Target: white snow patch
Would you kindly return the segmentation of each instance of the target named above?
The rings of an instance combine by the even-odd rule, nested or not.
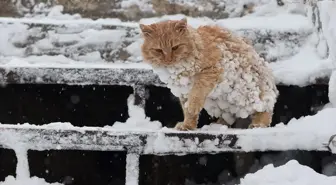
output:
[[[46,180],[41,178],[35,177],[33,177],[26,179],[19,180],[14,178],[13,176],[9,176],[7,177],[6,177],[5,181],[1,182],[0,181],[0,185],[62,185],[64,184],[56,183],[49,183],[45,181]]]
[[[228,28],[234,30],[238,30],[243,28],[246,29],[256,29],[261,30],[265,29],[273,31],[285,31],[294,30],[300,32],[310,30],[312,29],[312,24],[307,17],[300,15],[282,14],[278,14],[278,15],[267,17],[255,17],[249,16],[238,18],[223,19],[216,22],[217,25]]]
[[[146,117],[144,109],[138,106],[134,105],[134,95],[130,95],[127,101],[128,101],[128,111],[129,117],[126,121],[125,123],[121,122],[115,122],[113,126],[112,127],[108,126],[103,127],[108,128],[120,130],[128,130],[126,131],[134,130],[138,130],[142,131],[147,130],[159,130],[162,126],[162,124],[158,121],[150,121],[150,117]]]
[[[317,3],[319,10],[320,14],[320,18],[322,25],[322,30],[324,38],[325,38],[329,48],[329,57],[333,62],[334,67],[336,67],[336,28],[335,24],[336,20],[336,2],[334,1],[319,1]]]
[[[294,30],[299,32],[304,31],[308,31],[312,29],[312,24],[308,18],[302,15],[284,14],[279,14],[274,16],[264,17],[249,17],[249,16],[237,18],[221,19],[215,21],[207,17],[189,17],[182,14],[177,14],[173,15],[165,15],[161,17],[157,17],[140,19],[140,24],[152,24],[160,21],[169,20],[180,20],[183,18],[187,18],[188,24],[195,28],[205,25],[216,25],[228,28],[233,30],[248,29],[254,29],[261,30],[265,29],[273,31],[287,31]]]
[[[204,134],[208,133],[217,134],[237,135],[239,138],[236,145],[241,147],[243,151],[250,152],[250,151],[289,150],[297,149],[306,150],[325,150],[324,147],[328,145],[328,141],[332,135],[336,134],[336,124],[331,120],[336,120],[336,108],[330,108],[319,111],[316,115],[303,117],[299,119],[292,118],[287,125],[280,123],[275,127],[267,128],[243,129],[226,129],[217,124],[213,124],[193,131],[179,131],[179,133],[197,133]],[[206,140],[201,142],[197,139],[192,141],[191,139],[183,141],[176,137],[166,137],[163,133],[173,133],[178,131],[164,127],[156,134],[148,138],[145,153],[153,153],[151,152],[161,153],[177,151],[195,152],[204,151],[219,151],[218,145],[219,141],[218,139],[212,140]],[[231,140],[227,140],[228,143],[223,144],[229,144]],[[230,147],[226,149],[230,152]]]
[[[126,159],[126,180],[125,185],[138,185],[139,179],[139,160],[140,156],[139,154],[129,153],[131,154],[127,154]]]
[[[8,55],[23,56],[24,54],[24,50],[25,49],[21,48],[20,49],[15,46],[15,44],[25,43],[26,42],[28,38],[28,34],[26,31],[28,27],[27,25],[20,24],[16,23],[18,24],[0,24],[0,31],[1,35],[0,40],[0,56],[10,56]]]
[[[336,133],[336,126],[335,122],[331,121],[336,119],[336,108],[328,108],[320,111],[315,115],[302,117],[298,119],[294,118],[290,120],[286,126],[281,123],[275,127],[262,129],[260,128],[256,128],[251,130],[251,134],[241,138],[238,142],[244,148],[249,152],[255,148],[259,148],[263,150],[272,148],[276,148],[284,150],[289,146],[293,147],[298,146],[305,148],[308,150],[315,148],[317,148],[322,145],[327,145],[330,137]],[[267,138],[271,139],[272,135],[278,137],[278,142],[274,142],[270,145]],[[265,134],[270,135],[265,138]]]
[[[100,62],[104,59],[101,58],[101,56],[100,52],[96,51],[88,53],[87,53],[83,55],[75,57],[77,60],[87,62]]]
[[[276,84],[283,83],[281,84],[303,86],[315,83],[318,78],[329,77],[333,68],[332,63],[330,59],[321,59],[316,53],[314,48],[309,45],[303,47],[299,53],[292,57],[288,59],[281,61],[270,63],[268,64],[272,70],[276,80]]]
[[[248,174],[241,180],[240,185],[306,185],[310,184],[314,185],[315,184],[332,185],[336,184],[336,176],[329,177],[318,173],[309,167],[299,164],[296,160],[292,160],[283,165],[278,167],[274,167],[273,164],[270,164],[253,174]]]
[[[199,130],[211,132],[212,131],[217,131],[215,132],[221,131],[225,132],[228,128],[228,126],[220,124],[212,123],[209,125],[205,125]]]
[[[275,15],[287,13],[288,14],[298,14],[305,15],[306,13],[306,6],[303,0],[285,0],[281,1],[285,4],[283,6],[279,6],[277,1],[269,1],[265,0],[263,4],[260,3],[256,4],[260,6],[254,6],[254,12],[246,16],[273,16]],[[248,0],[246,1],[250,1],[252,0]]]
[[[45,18],[59,20],[77,20],[82,18],[80,14],[76,14],[70,15],[72,14],[63,13],[64,9],[65,8],[61,5],[57,5],[50,7],[49,7],[44,3],[39,3],[34,6],[33,9],[32,13],[28,13],[24,15],[24,17],[29,18],[41,19]]]
[[[141,11],[150,12],[154,12],[152,5],[150,0],[122,0],[121,3],[121,8],[124,9],[129,8],[133,6],[137,6]]]

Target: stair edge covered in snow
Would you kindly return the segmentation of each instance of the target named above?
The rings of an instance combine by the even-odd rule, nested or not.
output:
[[[69,126],[64,126],[57,127],[21,125],[0,125],[0,147],[11,149],[17,145],[24,146],[29,149],[34,150],[48,150],[52,149],[61,150],[87,150],[110,151],[124,151],[142,154],[155,154],[159,155],[203,153],[240,152],[267,151],[299,150],[316,151],[327,151],[336,152],[334,149],[336,142],[333,135],[310,132],[307,131],[297,132],[290,130],[274,128],[248,130],[232,129],[224,131],[203,131],[181,132],[165,128],[160,131],[143,130],[141,131],[122,130],[94,127],[77,127]],[[304,138],[311,138],[307,140]]]
[[[125,64],[123,67],[117,67],[122,65],[110,64],[103,68],[101,64],[100,67],[82,67],[53,67],[53,65],[41,67],[24,67],[0,65],[0,84],[55,84],[78,85],[126,85],[124,86],[143,85],[166,86],[153,71],[147,64],[135,64],[137,67],[132,67],[134,64]],[[294,77],[292,81],[285,81],[286,79],[282,80],[283,76],[290,74],[291,76],[295,76],[295,68],[294,71],[284,71],[284,73],[275,73],[275,77],[278,85],[295,85],[301,87],[311,85],[327,85],[331,74],[331,69],[321,74],[313,75],[309,78],[303,78],[297,81]]]

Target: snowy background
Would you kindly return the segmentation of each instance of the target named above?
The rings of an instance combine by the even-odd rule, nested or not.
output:
[[[273,128],[248,130],[233,130],[221,125],[213,124],[201,128],[194,132],[220,134],[221,132],[246,135],[239,140],[239,145],[246,151],[265,150],[274,148],[284,150],[298,149],[314,150],[326,143],[331,135],[336,134],[336,125],[330,120],[336,120],[336,86],[336,73],[333,73],[336,59],[336,25],[336,5],[335,1],[306,1],[306,5],[299,0],[294,2],[286,0],[283,6],[279,6],[277,1],[257,0],[241,1],[241,5],[235,1],[227,1],[223,4],[219,1],[208,1],[179,0],[171,2],[179,6],[194,7],[200,12],[208,12],[214,9],[219,13],[225,5],[226,17],[209,18],[209,17],[188,16],[188,22],[194,27],[207,24],[214,24],[229,28],[250,39],[260,55],[267,59],[278,84],[303,86],[320,82],[331,77],[329,83],[329,97],[330,103],[315,115],[291,120],[286,127],[282,122]],[[134,69],[148,75],[148,80],[143,83],[154,84],[158,82],[151,70],[150,66],[143,64],[140,51],[141,39],[138,26],[139,22],[146,24],[168,19],[181,19],[185,15],[179,14],[143,18],[137,21],[114,18],[105,18],[95,19],[85,18],[78,14],[63,13],[64,6],[49,6],[41,4],[28,8],[20,0],[16,0],[15,4],[23,16],[19,18],[5,17],[0,17],[0,68],[6,69],[7,73],[15,68],[22,68],[22,79],[30,70],[39,69],[41,76],[44,70],[52,68],[62,68],[85,69],[90,68],[108,69],[113,72],[128,69]],[[285,162],[282,155],[278,159],[265,156],[255,164],[253,171],[258,172],[248,174],[238,182],[236,178],[231,184],[252,185],[286,184],[291,185],[322,184],[327,185],[336,184],[336,165],[335,160],[326,160],[322,170],[323,174],[319,174],[308,167],[301,165],[296,161],[289,161],[284,165],[276,165]],[[117,122],[111,127],[98,128],[113,132],[123,132],[130,131],[144,133],[156,133],[149,137],[145,149],[145,153],[157,153],[178,150],[184,147],[190,150],[197,150],[197,141],[190,141],[187,145],[181,141],[165,137],[163,133],[177,132],[164,127],[157,121],[150,121],[141,107],[134,105],[134,96],[128,98],[129,118],[125,123]],[[35,177],[30,177],[27,155],[27,151],[30,147],[18,136],[0,132],[0,144],[15,150],[18,159],[16,177],[9,176],[0,185],[44,185],[49,184],[45,180]],[[120,10],[125,10],[137,6],[141,11],[154,13],[161,10],[159,6],[155,6],[146,0],[137,1],[125,0],[120,3]],[[53,123],[45,126],[21,125],[22,128],[64,129],[80,130],[85,128],[74,127],[69,123]],[[70,75],[61,76],[66,81],[78,81],[81,75]],[[209,150],[216,150],[214,142],[206,143]],[[249,8],[238,8],[254,3],[253,11],[249,13]],[[280,140],[264,139],[275,135],[284,138]],[[131,80],[138,72],[126,74]],[[136,184],[132,176],[128,176],[130,184]],[[95,74],[85,74],[81,76],[88,76],[94,78]],[[192,185],[196,183],[187,180],[186,184]],[[43,83],[43,77],[38,81]],[[115,79],[121,78],[116,74]]]

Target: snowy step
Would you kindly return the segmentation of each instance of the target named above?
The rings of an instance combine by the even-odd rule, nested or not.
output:
[[[120,61],[141,62],[141,56],[140,47],[142,40],[139,34],[139,27],[137,22],[122,22],[117,19],[101,19],[96,21],[89,19],[66,20],[27,18],[18,19],[12,18],[0,18],[0,32],[2,33],[0,49],[0,55],[24,57],[36,55],[63,55],[77,61],[96,62],[116,62]],[[299,15],[283,14],[269,17],[249,17],[225,19],[214,21],[207,18],[188,18],[189,23],[195,27],[208,24],[215,24],[232,29],[236,33],[245,37],[251,40],[258,53],[266,59],[271,62],[287,58],[296,54],[312,33],[312,27],[310,22],[306,17]],[[184,15],[175,15],[158,18],[143,19],[139,22],[148,24],[165,19],[180,19]]]
[[[90,63],[73,61],[63,56],[32,56],[27,58],[8,58],[0,57],[0,84],[57,84],[80,85],[87,85],[91,84],[98,85],[123,85],[127,86],[144,85],[142,86],[151,85],[163,87],[167,86],[159,79],[157,74],[153,72],[151,66],[143,63],[129,63],[125,64],[115,63]],[[331,61],[318,59],[306,61],[307,60],[293,58],[293,59],[275,62],[270,65],[278,85],[288,85],[305,86],[315,84],[328,84],[330,75],[332,70],[332,65]]]
[[[96,18],[107,17],[119,18],[125,20],[139,20],[140,18],[164,15],[170,14],[183,13],[190,16],[205,16],[218,19],[218,18],[237,17],[256,12],[261,8],[266,8],[273,11],[285,9],[283,5],[291,3],[284,1],[267,1],[253,0],[238,2],[234,0],[214,0],[206,1],[184,0],[173,1],[169,0],[141,0],[137,1],[129,0],[101,0],[97,1],[87,0],[78,1],[58,0],[22,0],[6,1],[0,3],[1,7],[0,16],[16,17],[24,15],[28,13],[37,14],[48,14],[48,12],[55,12],[55,9],[64,9],[64,13],[76,14],[80,14],[84,17]],[[50,9],[50,5],[54,6],[52,11]]]
[[[56,123],[48,125],[38,126],[23,124],[25,125],[0,125],[0,148],[12,149],[18,144],[32,150],[49,150],[53,149],[60,150],[87,150],[110,151],[125,151],[143,154],[159,154],[157,155],[204,153],[239,152],[270,151],[301,150],[312,151],[328,151],[335,152],[336,141],[332,131],[327,132],[323,130],[317,131],[313,130],[309,131],[306,130],[300,131],[296,129],[285,128],[251,129],[245,130],[235,129],[231,129],[220,131],[222,129],[203,131],[182,132],[169,129],[158,131],[153,131],[140,128],[132,131],[132,126],[128,125],[127,130],[121,130],[110,128],[88,127],[75,127],[65,123]]]
[[[50,57],[30,57],[31,61],[27,61],[26,59],[14,59],[5,64],[0,65],[0,84],[57,84],[80,85],[88,85],[92,84],[97,85],[123,85],[127,86],[142,85],[166,86],[153,71],[151,67],[142,63],[128,64],[96,64],[73,62],[69,61],[64,57]],[[35,61],[48,61],[51,63],[40,63]],[[64,62],[62,63],[54,63],[55,60]]]

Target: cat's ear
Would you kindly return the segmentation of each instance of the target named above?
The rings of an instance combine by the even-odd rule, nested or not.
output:
[[[187,28],[187,20],[188,19],[184,18],[180,20],[176,23],[175,27],[176,31],[181,32],[179,33],[183,33]]]
[[[151,34],[152,34],[154,30],[153,29],[150,25],[139,24],[141,30],[145,38],[146,37],[151,36]]]

